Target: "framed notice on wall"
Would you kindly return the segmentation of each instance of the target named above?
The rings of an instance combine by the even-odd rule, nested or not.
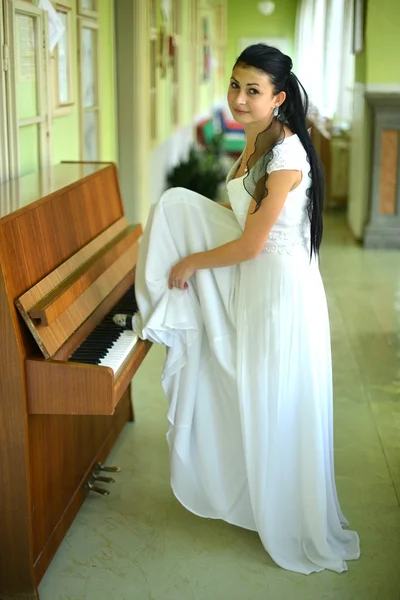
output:
[[[36,40],[35,35],[35,22],[34,18],[28,14],[18,14],[16,22],[17,22],[17,30],[18,50],[17,54],[18,62],[18,81],[25,83],[36,83],[36,65],[35,44]]]
[[[201,81],[206,82],[210,80],[211,76],[211,57],[210,24],[209,18],[206,16],[203,17],[201,22],[202,24],[201,32],[202,40],[202,70]]]

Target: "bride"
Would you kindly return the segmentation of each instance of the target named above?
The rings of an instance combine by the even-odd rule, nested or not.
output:
[[[236,120],[244,125],[247,143],[245,151],[228,176],[229,205],[224,207],[186,189],[170,189],[152,209],[142,242],[136,273],[136,296],[140,312],[134,316],[118,315],[115,320],[123,327],[129,322],[141,337],[168,347],[162,382],[169,403],[167,440],[170,448],[171,482],[175,495],[186,508],[199,516],[224,520],[237,526],[257,531],[267,552],[280,567],[305,574],[328,569],[339,572],[347,570],[346,561],[360,556],[358,534],[344,529],[348,524],[341,511],[336,491],[333,456],[332,373],[329,323],[325,293],[318,266],[318,254],[322,238],[323,178],[320,163],[306,127],[307,95],[292,71],[292,60],[276,49],[259,43],[244,50],[234,65],[228,95],[229,106]]]

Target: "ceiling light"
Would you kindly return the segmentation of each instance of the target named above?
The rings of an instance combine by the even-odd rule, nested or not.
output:
[[[267,1],[265,2],[259,2],[258,4],[258,8],[261,13],[265,16],[269,16],[274,12],[275,8],[275,3],[271,1]]]

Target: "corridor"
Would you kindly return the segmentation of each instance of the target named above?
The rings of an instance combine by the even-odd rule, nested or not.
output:
[[[361,539],[361,559],[350,564],[347,574],[324,572],[306,577],[285,571],[274,565],[264,550],[256,534],[218,522],[203,520],[185,511],[174,498],[169,486],[167,445],[165,440],[166,420],[166,403],[159,381],[164,355],[163,348],[154,347],[134,379],[135,424],[126,426],[107,463],[122,466],[108,497],[92,495],[86,501],[48,570],[39,588],[43,600],[400,600],[400,588],[400,262],[398,252],[379,252],[365,251],[353,243],[342,215],[333,214],[326,216],[321,265],[330,308],[335,390],[335,429],[336,475],[342,509]]]

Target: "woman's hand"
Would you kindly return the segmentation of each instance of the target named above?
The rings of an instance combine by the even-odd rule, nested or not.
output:
[[[192,277],[196,270],[193,259],[189,256],[175,265],[171,270],[169,278],[169,289],[175,288],[182,289],[187,289],[188,285],[187,281]]]

